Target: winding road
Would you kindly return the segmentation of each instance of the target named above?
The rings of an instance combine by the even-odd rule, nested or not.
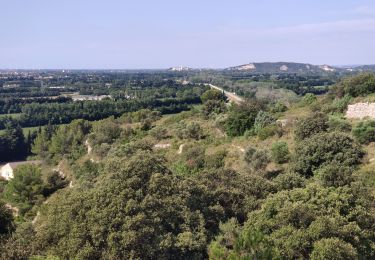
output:
[[[245,100],[241,97],[231,92],[226,91],[223,89],[217,86],[210,84],[204,84],[212,88],[213,89],[215,89],[221,91],[226,95],[229,100],[230,101],[231,101],[238,104],[244,101]]]

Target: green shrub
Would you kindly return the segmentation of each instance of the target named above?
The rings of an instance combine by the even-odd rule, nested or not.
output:
[[[260,140],[265,140],[270,137],[274,136],[275,134],[279,133],[278,131],[279,129],[277,125],[270,125],[263,128],[258,131],[257,135]]]
[[[203,93],[201,96],[202,103],[206,103],[206,102],[214,100],[217,101],[225,101],[226,99],[226,98],[223,92],[215,89],[210,89]]]
[[[247,163],[251,163],[253,155],[254,155],[257,150],[258,149],[252,148],[254,147],[250,147],[246,150],[245,154],[244,159]]]
[[[75,179],[76,180],[82,183],[84,182],[89,183],[95,183],[97,178],[100,174],[99,168],[97,163],[91,162],[90,160],[86,160],[86,161],[78,163],[73,167],[73,175]]]
[[[333,92],[335,92],[338,97],[342,97],[345,95],[349,95],[353,97],[362,96],[364,96],[375,92],[375,74],[371,73],[363,73],[356,76],[347,78],[342,80],[337,84],[333,87]]]
[[[271,155],[274,162],[279,163],[284,163],[288,161],[290,156],[290,154],[287,143],[283,141],[280,141],[273,144],[271,150]]]
[[[351,166],[359,164],[364,154],[360,148],[349,135],[337,132],[330,133],[319,133],[297,144],[295,151],[294,165],[293,166],[295,171],[307,177],[312,176],[314,171],[318,170],[319,168],[328,164],[334,161],[338,164],[342,165]]]
[[[227,223],[220,225],[221,232],[217,238],[210,245],[208,251],[209,255],[209,259],[278,259],[279,255],[270,240],[262,233],[256,230],[246,229],[241,229],[236,221],[232,219]]]
[[[270,161],[270,157],[268,151],[264,150],[258,150],[254,148],[251,147],[247,149],[244,159],[252,169],[256,171],[259,170],[265,169],[265,168],[268,164]]]
[[[0,200],[0,249],[1,247],[2,239],[6,236],[10,235],[11,233],[14,229],[13,216],[11,211],[6,205],[3,201]],[[0,255],[1,257],[1,253]]]
[[[340,116],[339,116],[331,115],[333,116],[329,116],[329,120],[328,123],[329,127],[329,131],[336,131],[345,132],[349,132],[353,129],[352,128],[349,122],[346,121],[346,119]]]
[[[343,113],[347,108],[352,99],[352,97],[348,95],[347,95],[342,98],[338,99],[335,99],[332,104],[332,110],[329,112],[336,112]]]
[[[256,134],[262,129],[266,127],[275,123],[276,121],[270,113],[263,111],[259,111],[255,119],[254,124],[254,130]]]
[[[177,126],[176,135],[181,139],[193,139],[198,140],[203,138],[204,136],[202,127],[198,123],[194,122],[188,125],[184,122],[182,120]]]
[[[202,111],[203,116],[206,118],[212,114],[218,114],[222,113],[226,111],[226,105],[224,101],[214,100],[209,100],[203,104]]]
[[[203,134],[203,130],[200,124],[194,122],[190,124],[189,124],[186,129],[186,136],[189,138],[197,140],[202,139],[204,135]]]
[[[144,131],[147,131],[151,129],[152,127],[152,120],[150,119],[145,119],[141,121],[140,129]]]
[[[296,125],[294,135],[295,133],[295,140],[300,141],[314,135],[318,133],[327,131],[328,127],[329,127],[328,122],[328,118],[325,114],[321,113],[314,113],[309,116],[305,118],[299,120]]]
[[[219,151],[211,155],[206,156],[205,163],[206,167],[211,168],[220,168],[224,167],[224,160],[227,154],[227,151],[223,150],[221,151]]]
[[[19,212],[21,216],[24,216],[34,205],[39,204],[43,201],[44,197],[43,195],[44,185],[41,174],[41,170],[38,166],[32,165],[20,165],[15,169],[14,173],[14,177],[8,183],[5,188],[4,195],[6,201],[19,208]]]
[[[306,180],[304,177],[297,173],[292,172],[288,172],[288,173],[279,174],[278,176],[273,179],[273,182],[277,191],[287,190],[291,190],[295,188],[301,188],[305,186],[306,184]]]
[[[335,259],[358,259],[357,250],[349,243],[337,238],[324,238],[314,243],[312,252],[311,257],[312,260]]]
[[[165,139],[167,136],[168,132],[166,128],[162,127],[157,127],[153,128],[150,132],[150,135],[156,139],[159,140]]]
[[[306,93],[308,94],[304,95],[301,101],[302,104],[305,105],[310,105],[316,101],[317,99],[317,98],[314,94],[310,93]]]
[[[352,131],[353,135],[359,142],[363,144],[367,144],[371,142],[375,141],[375,121],[371,120],[362,122],[359,123],[354,127]]]
[[[56,191],[65,187],[68,183],[68,182],[65,178],[60,175],[60,173],[54,170],[47,173],[45,180],[46,183],[43,191],[43,195],[47,197],[48,196]]]
[[[352,177],[353,168],[348,166],[343,166],[338,163],[333,161],[327,165],[316,171],[314,174],[317,179],[319,183],[326,187],[338,187],[348,185],[353,181],[353,175]]]
[[[225,125],[226,131],[229,136],[240,136],[244,134],[246,130],[248,130],[252,128],[254,124],[257,115],[261,108],[260,104],[256,102],[249,103],[245,103],[240,105],[233,105],[230,111]]]
[[[201,146],[199,146],[195,144],[196,145],[189,145],[185,147],[183,153],[182,152],[182,157],[189,169],[194,170],[200,169],[204,167],[205,163],[205,148]]]
[[[287,111],[288,108],[287,107],[283,102],[278,101],[278,102],[274,103],[276,104],[270,105],[269,110],[272,113],[279,113]]]

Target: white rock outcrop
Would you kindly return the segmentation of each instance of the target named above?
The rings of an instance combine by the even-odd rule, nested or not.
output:
[[[289,68],[285,65],[283,65],[280,67],[280,71],[288,71]]]
[[[375,119],[375,103],[355,103],[357,104],[348,105],[348,109],[346,113],[346,117],[352,119],[362,119],[367,117]]]

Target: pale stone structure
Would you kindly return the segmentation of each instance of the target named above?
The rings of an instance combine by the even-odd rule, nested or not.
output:
[[[346,117],[350,119],[361,119],[366,118],[366,117],[375,119],[375,103],[355,103],[357,104],[348,105],[348,109],[346,113]]]

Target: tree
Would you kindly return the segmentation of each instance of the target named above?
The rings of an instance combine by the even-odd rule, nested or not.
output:
[[[8,236],[9,236],[14,229],[13,216],[10,210],[6,206],[4,202],[0,200],[0,248],[1,246],[1,241]]]
[[[47,159],[51,156],[49,152],[49,149],[53,132],[53,131],[50,132],[48,127],[47,127],[40,130],[35,139],[31,149],[32,153],[36,154],[37,155],[42,159]]]
[[[14,172],[14,178],[9,181],[5,188],[4,195],[7,201],[13,205],[19,208],[19,211],[22,216],[30,210],[33,206],[42,202],[43,198],[43,193],[44,185],[41,176],[41,171],[39,167],[31,164],[26,165],[21,165],[16,168]]]
[[[73,120],[69,125],[60,126],[52,137],[51,139],[51,143],[49,147],[49,153],[53,155],[58,160],[61,156],[67,156],[72,159],[76,159],[83,155],[86,149],[84,148],[85,136],[91,131],[91,123],[85,120]]]
[[[225,101],[226,99],[226,98],[223,92],[215,89],[210,89],[203,93],[201,97],[202,103],[205,103],[209,101]]]
[[[13,121],[9,121],[6,125],[5,132],[5,136],[8,140],[9,149],[11,153],[11,157],[16,158],[20,158],[24,157],[26,153],[25,144],[25,140],[22,129],[19,124],[14,123]]]
[[[22,159],[27,155],[28,150],[23,133],[22,129],[19,124],[12,120],[8,120],[5,124],[5,128],[4,133],[0,134],[0,161],[4,161]]]
[[[225,102],[220,100],[208,100],[203,104],[202,111],[203,116],[207,118],[212,114],[219,114],[225,112],[227,108]]]
[[[261,108],[260,104],[256,102],[251,102],[245,104],[237,105],[233,105],[229,113],[226,123],[226,131],[229,136],[240,136],[244,134],[246,130],[251,129],[254,125],[255,119],[258,113]]]

